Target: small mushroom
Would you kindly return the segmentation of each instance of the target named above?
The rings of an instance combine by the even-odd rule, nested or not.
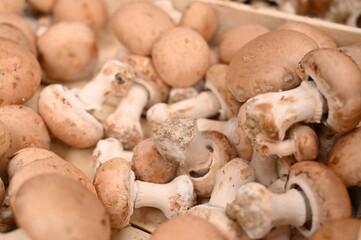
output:
[[[96,64],[98,55],[97,41],[94,32],[86,25],[80,22],[60,22],[54,24],[47,29],[45,33],[38,37],[37,41],[37,45],[39,52],[41,65],[47,77],[51,79],[51,80],[68,82],[75,81],[88,77],[92,74]]]
[[[320,163],[312,161],[304,161],[295,164],[290,168],[290,172],[286,187],[287,191],[282,194],[274,194],[258,183],[249,183],[239,188],[236,199],[231,204],[227,205],[226,212],[231,218],[236,219],[250,238],[262,238],[275,226],[279,226],[287,224],[294,226],[305,236],[308,237],[314,233],[321,225],[333,219],[338,219],[350,217],[351,213],[351,205],[349,196],[346,188],[339,177],[328,167]]]
[[[322,226],[313,234],[307,239],[311,240],[336,240],[340,239],[347,240],[356,240],[360,239],[361,220],[359,219],[350,218],[347,218],[343,219],[339,219],[330,221],[326,223]]]
[[[189,87],[199,82],[203,77],[209,65],[210,55],[209,46],[200,34],[190,28],[180,27],[175,27],[164,33],[154,44],[152,48],[152,58],[154,66],[159,75],[164,82],[172,87]]]
[[[192,29],[196,31],[202,35],[205,40],[209,43],[212,41],[217,29],[218,25],[218,17],[216,12],[212,4],[204,2],[196,1],[194,2],[190,2],[183,11],[182,17],[178,25],[182,27],[187,27]]]
[[[120,7],[117,10],[111,17],[111,27],[118,40],[134,53],[147,55],[151,55],[151,49],[155,41],[164,33],[175,26],[173,20],[160,8],[151,2],[141,1],[129,2],[124,4]]]
[[[103,29],[106,23],[107,19],[107,12],[105,4],[105,1],[101,0],[79,0],[75,1],[71,0],[57,0],[53,3],[52,12],[54,17],[57,21],[62,22],[80,22],[85,24],[95,31],[99,31]]]
[[[241,47],[242,47],[250,41],[254,39],[259,36],[269,32],[269,30],[261,25],[251,24],[246,24],[230,28],[222,32],[218,40],[219,56],[222,62],[228,64]]]
[[[167,218],[175,217],[182,211],[186,210],[193,205],[194,195],[192,182],[188,176],[179,176],[169,183],[163,184],[148,183],[139,180],[135,181],[135,177],[134,173],[131,169],[130,163],[123,159],[119,158],[114,158],[104,163],[98,168],[94,178],[94,185],[97,191],[99,197],[105,206],[110,216],[112,228],[122,228],[129,224],[130,216],[132,215],[134,208],[147,207],[154,207],[160,209]]]

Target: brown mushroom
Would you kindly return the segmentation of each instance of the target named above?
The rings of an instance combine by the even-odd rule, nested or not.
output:
[[[26,4],[25,0],[1,0],[0,3],[0,12],[1,14],[8,13],[15,13],[19,14],[23,12],[24,9]]]
[[[307,239],[311,240],[336,240],[340,239],[347,240],[358,240],[360,236],[361,223],[361,219],[350,218],[347,218],[343,219],[339,219],[330,221],[326,223],[322,226],[313,234]]]
[[[42,12],[45,13],[51,13],[51,12],[53,9],[54,4],[56,0],[28,0],[28,3],[37,10]]]

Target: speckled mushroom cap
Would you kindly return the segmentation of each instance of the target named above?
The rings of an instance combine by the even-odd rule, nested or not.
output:
[[[297,229],[305,236],[309,236],[314,232],[324,223],[333,219],[337,219],[346,218],[351,216],[351,202],[346,188],[341,179],[327,166],[321,163],[313,161],[303,161],[295,164],[290,167],[288,180],[286,184],[286,189],[296,188],[304,193],[304,195],[308,202],[312,218],[311,222],[307,222],[302,226]]]
[[[51,151],[46,149],[34,147],[28,147],[20,150],[14,153],[10,158],[8,165],[8,174],[10,181],[14,174],[25,165],[36,160],[41,159],[48,159],[55,158],[63,160],[58,156],[58,155]]]
[[[217,229],[210,223],[206,220],[200,217],[189,215],[181,215],[183,216],[178,216],[166,221],[157,227],[148,240],[167,240],[171,239],[176,240],[195,239],[200,240],[226,240]]]
[[[79,182],[91,192],[96,196],[96,191],[92,183],[85,175],[81,170],[70,163],[60,158],[50,157],[45,158],[41,159],[40,158],[28,163],[21,168],[15,173],[10,182],[8,190],[9,199],[11,205],[16,198],[18,191],[24,183],[30,180],[30,179],[39,175],[53,173],[71,178]]]
[[[336,132],[343,133],[347,132],[356,127],[361,120],[361,72],[357,65],[347,56],[335,49],[316,49],[306,54],[303,58],[299,65],[298,74],[302,80],[307,80],[310,78],[314,81],[318,89],[327,101],[328,110],[327,119],[325,120],[325,124]]]
[[[31,24],[24,19],[20,15],[12,13],[8,13],[10,14],[0,14],[0,23],[4,24],[8,24],[13,26],[20,30],[26,37],[26,38],[31,46],[32,51],[37,54],[36,45],[36,36],[35,31]]]
[[[315,41],[319,48],[336,48],[336,44],[332,38],[327,35],[317,28],[313,26],[306,23],[290,21],[288,21],[280,26],[278,29],[282,29],[291,30],[297,31],[307,35],[309,37]]]
[[[361,178],[360,174],[361,168],[361,161],[360,157],[361,151],[360,147],[361,139],[361,128],[358,128],[344,135],[335,142],[329,154],[328,165],[343,181],[347,187],[356,186],[361,186]]]
[[[111,17],[111,26],[114,33],[118,40],[134,53],[147,55],[151,55],[151,49],[155,41],[164,33],[175,26],[174,22],[166,12],[151,2],[139,1],[134,2],[129,2],[122,5]]]
[[[346,240],[356,240],[360,239],[358,237],[360,233],[361,225],[361,221],[360,219],[352,218],[346,218],[344,219],[339,219],[330,221],[326,223],[322,226],[313,234],[311,236],[308,240],[337,240],[341,239]]]
[[[32,97],[40,84],[41,78],[41,68],[35,56],[27,49],[13,41],[4,38],[0,38],[0,73],[1,71],[0,80],[1,85],[0,90],[0,105],[17,104],[23,103]]]
[[[230,28],[222,32],[220,36],[218,41],[219,55],[220,60],[224,63],[228,64],[241,47],[242,47],[253,39],[270,31],[268,29],[260,25],[252,24],[244,24],[246,25],[235,26],[237,27]]]
[[[21,13],[24,9],[26,4],[25,0],[1,0],[0,3],[0,12],[1,14],[6,13]]]
[[[94,194],[76,181],[72,179],[54,174],[48,174],[35,177],[26,182],[19,190],[18,195],[12,205],[16,221],[31,239],[45,240],[50,238],[54,240],[74,239],[83,240],[106,240],[110,239],[111,231],[109,218],[104,207]]]
[[[85,24],[78,22],[59,22],[49,27],[45,33],[38,37],[37,44],[40,57],[40,63],[47,77],[53,80],[62,81],[76,81],[90,76],[93,72],[97,62],[98,52],[96,36],[92,30]]]
[[[338,48],[339,52],[340,51],[351,58],[358,66],[361,70],[361,43],[358,43],[353,45],[347,46],[346,46]]]
[[[149,107],[159,102],[165,102],[168,96],[170,89],[163,81],[158,75],[153,66],[152,59],[146,56],[136,55],[128,55],[121,59],[122,62],[126,63],[134,68],[135,72],[141,75],[134,80],[146,88],[149,94],[149,99],[147,105]]]
[[[76,0],[78,1],[70,0],[56,0],[53,4],[52,12],[54,17],[57,21],[71,22],[81,22],[87,25],[95,31],[99,31],[105,26],[107,19],[107,12],[104,0]]]
[[[152,57],[154,66],[159,75],[165,83],[173,87],[189,87],[199,82],[203,77],[209,65],[210,55],[210,51],[206,41],[202,37],[199,33],[191,29],[183,27],[176,27],[166,32],[159,40],[154,43],[152,50]]]
[[[131,163],[133,170],[137,179],[142,181],[161,184],[168,183],[176,177],[176,172],[178,167],[178,163],[174,160],[162,157],[159,153],[155,147],[152,139],[148,138],[138,143],[133,150],[133,155]]]
[[[32,52],[34,54],[36,54],[36,47],[35,45],[31,45],[29,41],[23,32],[15,26],[10,24],[4,23],[0,23],[0,38],[5,38],[13,41],[21,45],[25,48]]]
[[[99,199],[101,200],[110,216],[111,224],[112,228],[116,228],[119,229],[124,227],[129,224],[130,218],[134,209],[134,186],[135,176],[133,171],[131,171],[131,166],[129,162],[121,158],[115,158],[105,162],[97,169],[93,183],[98,194]]]
[[[211,42],[216,32],[218,25],[218,17],[216,11],[210,3],[202,2],[198,1],[194,1],[189,3],[185,9],[183,10],[182,17],[179,23],[179,26],[191,28],[201,34],[205,40],[209,43]]]
[[[51,132],[58,138],[71,146],[81,148],[85,148],[93,146],[103,137],[104,133],[103,125],[87,112],[81,102],[75,97],[73,93],[63,86],[59,84],[52,84],[44,88],[39,95],[38,104],[39,112]]]
[[[28,0],[28,3],[32,5],[31,6],[40,11],[44,13],[51,13],[52,10],[55,2],[57,0]]]
[[[230,63],[227,75],[227,86],[237,100],[243,102],[256,95],[268,92],[275,92],[290,89],[296,87],[301,81],[296,72],[297,66],[305,54],[311,50],[317,48],[317,44],[311,39],[304,34],[290,30],[277,30],[262,35],[251,41],[242,47],[233,58]]]
[[[228,65],[222,64],[215,64],[208,68],[206,73],[206,77],[205,88],[210,90],[214,93],[218,100],[221,106],[219,113],[219,120],[225,120],[237,116],[239,109],[241,105],[228,89],[226,83],[226,77],[228,69]]]

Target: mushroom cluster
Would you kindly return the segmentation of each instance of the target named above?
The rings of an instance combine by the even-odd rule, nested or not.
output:
[[[361,188],[361,162],[358,157],[361,153],[357,145],[361,137],[361,43],[344,46],[314,26],[300,22],[287,22],[274,28],[252,23],[224,26],[219,20],[220,8],[206,1],[188,1],[181,12],[170,1],[56,0],[4,1],[0,2],[0,119],[0,229],[6,237],[21,239],[53,239],[108,240],[131,230],[140,232],[148,239],[297,239],[319,239],[324,229],[349,220],[350,234],[355,237],[360,222],[354,218],[360,215],[360,196],[347,190]],[[160,216],[150,229],[141,225],[149,216],[140,212],[152,209]],[[337,238],[338,231],[329,231],[330,237]]]

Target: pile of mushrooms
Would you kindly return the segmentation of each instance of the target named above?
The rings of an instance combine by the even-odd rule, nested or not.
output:
[[[361,188],[361,151],[357,144],[361,139],[361,42],[350,46],[339,46],[332,38],[313,26],[299,22],[286,22],[274,30],[255,24],[245,24],[220,30],[217,8],[204,1],[190,1],[182,12],[174,8],[171,1],[126,1],[121,4],[108,0],[32,0],[24,1],[4,0],[0,5],[0,207],[0,237],[15,239],[115,239],[116,233],[125,233],[128,229],[141,231],[147,239],[314,239],[339,239],[340,233],[333,226],[347,226],[350,239],[356,239],[361,222],[357,217],[361,211],[356,189]],[[138,210],[147,208],[157,208],[162,220],[151,231],[133,222]]]

